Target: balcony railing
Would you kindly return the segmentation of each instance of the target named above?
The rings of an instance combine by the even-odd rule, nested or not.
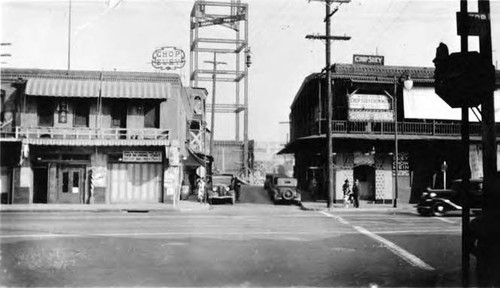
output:
[[[117,128],[104,128],[100,129],[90,128],[79,128],[39,127],[15,127],[15,132],[8,132],[2,131],[2,138],[29,139],[40,139],[44,138],[55,139],[71,139],[94,140],[169,140],[169,130],[164,129],[146,128],[139,129]]]
[[[461,133],[461,125],[459,122],[451,123],[441,122],[434,120],[426,122],[397,122],[398,135],[434,136],[439,137],[447,136],[454,137],[460,137]],[[395,122],[358,121],[332,120],[332,134],[367,134],[390,135],[394,135]],[[294,138],[302,137],[321,134],[326,134],[326,121],[322,121],[321,126],[321,132],[317,121],[307,126],[298,127]],[[477,136],[481,135],[481,123],[469,123],[470,135]],[[497,125],[497,134],[500,135],[500,125]]]

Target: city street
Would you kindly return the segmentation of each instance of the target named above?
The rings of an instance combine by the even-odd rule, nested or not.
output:
[[[60,213],[1,213],[1,286],[238,286],[362,286],[377,285],[381,287],[398,286],[460,286],[460,217],[435,218],[419,216],[412,212],[391,212],[376,210],[339,209],[330,211],[302,211],[299,206],[272,205],[261,187],[243,190],[242,202],[235,205],[217,205],[206,211],[175,212],[125,213],[68,212]]]

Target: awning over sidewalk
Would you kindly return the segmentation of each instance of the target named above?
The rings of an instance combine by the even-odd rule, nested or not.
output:
[[[110,81],[94,79],[75,79],[53,78],[29,78],[26,85],[26,94],[32,96],[68,97],[85,97],[122,98],[155,99],[166,99],[171,97],[171,83],[164,81]]]
[[[188,150],[189,154],[187,158],[183,161],[185,166],[207,166],[207,168],[211,167],[213,161],[213,157],[210,155],[205,154],[196,152],[186,144],[186,149]]]

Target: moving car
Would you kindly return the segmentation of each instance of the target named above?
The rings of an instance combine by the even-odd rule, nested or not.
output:
[[[420,200],[416,207],[419,214],[425,216],[431,215],[436,216],[444,216],[447,212],[454,211],[461,211],[463,203],[463,194],[466,190],[462,184],[462,180],[453,180],[449,189],[432,189],[428,188],[426,192],[423,192]],[[471,179],[469,185],[468,193],[469,201],[469,206],[471,207],[471,211],[476,212],[480,211],[482,206],[482,179]]]
[[[301,200],[301,195],[297,188],[297,179],[291,177],[283,176],[272,174],[268,174],[266,177],[266,181],[265,186],[268,192],[271,199],[275,204],[279,202],[291,203],[300,204]]]
[[[220,174],[216,175],[211,175],[211,183],[208,188],[208,199],[209,203],[214,204],[224,202],[228,202],[235,205],[236,199],[236,193],[235,188],[238,188],[236,183],[236,179],[233,175],[229,174]]]

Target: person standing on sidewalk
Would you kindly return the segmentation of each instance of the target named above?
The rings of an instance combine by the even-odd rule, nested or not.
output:
[[[359,180],[357,179],[355,179],[353,184],[352,193],[354,206],[355,208],[359,208]]]
[[[352,204],[352,193],[350,187],[350,185],[348,179],[346,179],[342,187],[344,198],[344,205],[346,208],[349,207],[349,204]]]

